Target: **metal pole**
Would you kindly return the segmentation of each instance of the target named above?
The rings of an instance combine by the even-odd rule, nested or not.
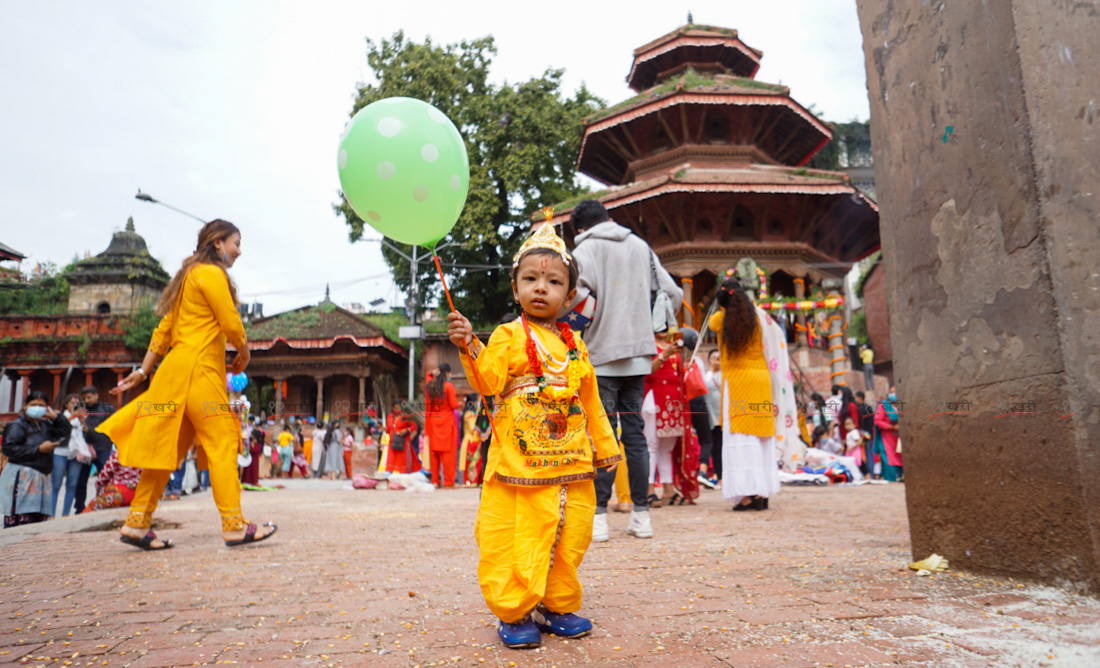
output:
[[[418,288],[417,283],[418,266],[417,255],[418,247],[413,244],[410,264],[411,278],[410,311],[410,325],[417,325]],[[411,339],[409,347],[408,392],[407,398],[411,405],[415,398],[414,394],[415,384],[415,356],[416,344],[415,339]]]

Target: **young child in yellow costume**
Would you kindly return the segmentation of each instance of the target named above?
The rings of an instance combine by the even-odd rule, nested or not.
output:
[[[473,335],[469,321],[457,312],[449,314],[449,339],[463,349],[462,362],[471,384],[483,394],[498,397],[492,419],[497,440],[490,449],[475,532],[480,550],[478,573],[481,590],[492,612],[500,619],[498,631],[504,645],[513,648],[538,647],[542,631],[573,638],[588,634],[593,624],[575,613],[582,605],[582,588],[576,572],[590,543],[595,505],[594,477],[597,467],[613,468],[623,457],[600,400],[595,374],[582,340],[554,318],[574,295],[579,270],[549,223],[526,241],[514,258],[512,288],[524,312],[519,319],[496,328],[485,347]]]

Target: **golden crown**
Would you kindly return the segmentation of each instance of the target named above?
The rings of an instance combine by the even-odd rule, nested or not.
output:
[[[522,245],[513,258],[513,267],[516,267],[524,254],[534,249],[541,248],[549,249],[559,254],[566,265],[570,264],[571,256],[568,252],[564,241],[556,232],[550,221],[553,217],[553,208],[547,207],[542,210],[546,220]]]

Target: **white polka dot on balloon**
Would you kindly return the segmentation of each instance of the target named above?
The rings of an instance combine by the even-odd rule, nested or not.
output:
[[[423,146],[421,150],[421,156],[426,162],[433,163],[439,158],[439,149],[434,144],[428,143]]]
[[[450,186],[453,191],[458,191],[461,186],[461,178],[457,175],[452,175],[450,178]]]
[[[396,174],[396,167],[392,162],[384,161],[378,165],[377,172],[378,177],[383,180],[391,180]]]
[[[442,124],[449,122],[447,116],[437,109],[433,107],[428,109],[428,114],[431,119],[436,122]]]
[[[415,201],[422,202],[428,198],[429,194],[427,187],[423,186],[416,186],[413,190],[413,197]]]
[[[344,169],[347,164],[347,153],[346,149],[341,149],[338,155],[338,164],[340,169]]]
[[[393,117],[385,117],[378,122],[378,130],[381,135],[388,138],[396,136],[401,131],[402,127],[401,121]]]

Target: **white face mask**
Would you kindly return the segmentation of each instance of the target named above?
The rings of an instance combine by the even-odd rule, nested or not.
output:
[[[47,411],[47,408],[43,406],[28,406],[26,409],[26,413],[29,418],[36,419],[40,419],[44,417]]]

